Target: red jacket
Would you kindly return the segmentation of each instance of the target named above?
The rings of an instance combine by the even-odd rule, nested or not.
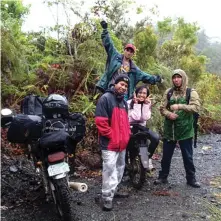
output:
[[[130,136],[130,129],[127,111],[128,110],[126,101],[122,98],[117,98],[117,97],[113,90],[109,90],[104,94],[102,95],[98,101],[96,108],[95,117],[95,122],[98,129],[99,135],[99,143],[102,150],[122,151],[126,149]]]

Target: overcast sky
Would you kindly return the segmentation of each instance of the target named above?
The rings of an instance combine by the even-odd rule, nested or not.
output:
[[[221,15],[219,3],[219,0],[206,0],[204,1],[190,0],[135,0],[137,6],[142,5],[146,5],[148,9],[155,5],[154,4],[158,5],[158,9],[160,17],[157,18],[157,20],[163,19],[165,17],[173,17],[171,18],[180,17],[184,17],[185,21],[192,22],[197,22],[200,27],[205,30],[208,37],[215,38],[212,40],[217,40],[221,41],[221,29],[219,23],[221,20]],[[24,4],[31,4],[30,14],[27,18],[25,23],[23,26],[23,30],[26,31],[32,30],[36,31],[40,30],[40,27],[51,26],[55,24],[55,19],[53,16],[52,10],[49,10],[47,6],[43,4],[43,0],[23,0]],[[61,9],[60,19],[61,24],[66,22],[66,17],[63,13],[62,7]],[[72,23],[76,22],[77,18],[72,16],[71,19]],[[86,5],[90,5],[93,0],[88,0]],[[140,17],[136,15],[135,18],[137,19]],[[131,18],[134,16],[131,14]]]

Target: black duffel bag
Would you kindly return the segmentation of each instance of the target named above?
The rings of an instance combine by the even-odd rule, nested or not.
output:
[[[38,116],[33,115],[29,115],[19,114],[15,116],[8,130],[7,137],[8,141],[12,143],[30,143],[33,141],[37,140],[41,137],[42,131],[42,126],[43,128],[42,122],[42,118]]]
[[[45,98],[41,97],[37,95],[33,95],[31,94],[27,96],[23,99],[23,100],[21,104],[21,113],[29,115],[42,115],[42,108],[43,102]]]
[[[78,112],[74,112],[76,113],[71,113],[69,116],[68,123],[69,133],[71,138],[74,140],[78,142],[82,140],[85,135],[86,129],[86,125],[85,118],[83,114]]]
[[[43,127],[43,131],[47,133],[48,132],[58,131],[63,130],[67,132],[72,140],[77,143],[82,140],[85,135],[86,130],[85,121],[83,114],[76,112],[75,113],[71,113],[67,119],[58,118],[50,119],[44,119]]]
[[[58,130],[60,131],[56,131],[45,133],[43,134],[39,141],[40,147],[44,149],[51,149],[55,150],[60,149],[60,150],[64,149],[70,154],[72,154],[74,152],[75,146],[71,141],[69,134],[66,131],[62,130]]]

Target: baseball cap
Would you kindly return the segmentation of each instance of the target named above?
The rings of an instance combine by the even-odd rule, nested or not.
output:
[[[124,49],[130,48],[133,49],[134,53],[136,51],[136,47],[132,44],[127,44]]]

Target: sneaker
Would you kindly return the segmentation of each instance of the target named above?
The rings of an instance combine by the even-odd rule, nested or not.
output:
[[[158,178],[158,179],[154,181],[155,186],[156,185],[163,184],[167,184],[168,182],[167,178]]]
[[[186,183],[188,184],[186,185],[188,185],[195,188],[200,188],[201,187],[199,182],[194,181],[190,181]]]
[[[103,200],[102,210],[105,211],[111,211],[113,208],[112,201],[110,200]]]
[[[149,165],[148,170],[151,171],[155,170],[155,169],[152,163],[152,159],[149,159]]]
[[[114,196],[116,198],[128,198],[129,197],[129,193],[125,191],[117,191]]]
[[[111,211],[113,207],[112,205],[112,201],[110,200],[106,200],[102,199],[101,194],[98,194],[95,198],[95,203],[97,204],[101,207],[103,211]]]

